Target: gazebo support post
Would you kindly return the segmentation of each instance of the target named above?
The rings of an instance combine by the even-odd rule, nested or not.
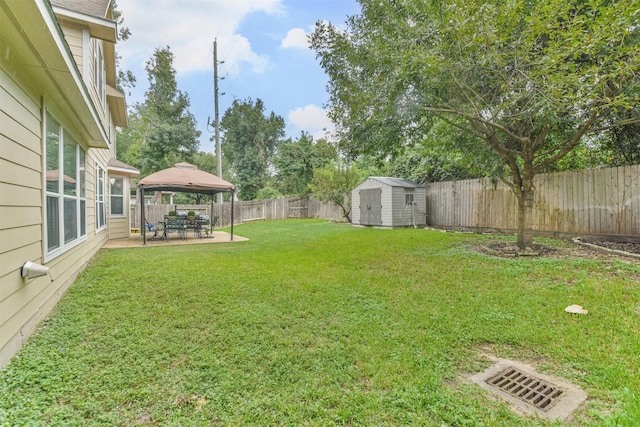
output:
[[[146,245],[146,232],[145,211],[144,196],[145,192],[144,189],[144,185],[139,185],[139,190],[140,197],[139,204],[141,212],[141,223],[140,228],[143,238],[143,245]]]
[[[231,194],[231,239],[229,240],[233,241],[234,239],[234,204],[235,194],[235,190],[233,190]]]

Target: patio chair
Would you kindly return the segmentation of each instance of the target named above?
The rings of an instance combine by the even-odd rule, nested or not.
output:
[[[166,239],[166,234],[164,226],[161,225],[164,223],[160,222],[159,224],[155,224],[147,222],[145,218],[145,224],[149,232],[154,232],[154,235],[150,238],[147,240],[157,240]],[[163,233],[159,235],[160,232],[164,232]]]
[[[214,216],[211,220],[209,227],[206,227],[207,223],[203,223],[201,228],[200,235],[201,238],[213,238],[213,231],[215,227],[217,224],[219,218],[218,216]]]

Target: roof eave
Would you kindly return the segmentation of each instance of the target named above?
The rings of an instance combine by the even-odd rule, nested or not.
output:
[[[111,20],[104,18],[99,18],[94,16],[71,10],[58,6],[51,6],[58,20],[62,23],[69,23],[79,25],[88,28],[92,37],[113,43],[117,43],[117,23]]]
[[[107,84],[107,100],[112,117],[115,125],[119,127],[127,127],[128,125],[126,106],[125,95],[113,87]]]
[[[4,52],[5,60],[16,63],[21,69],[28,70],[30,80],[39,86],[48,101],[58,106],[89,147],[109,148],[109,139],[70,50],[56,19],[52,8],[47,0],[34,0],[32,1],[0,2],[1,12],[4,16],[2,28],[2,38],[8,42],[9,49]]]

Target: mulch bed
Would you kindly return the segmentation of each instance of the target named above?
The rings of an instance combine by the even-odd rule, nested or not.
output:
[[[493,242],[478,246],[475,249],[479,252],[489,255],[508,258],[527,257],[550,257],[555,258],[578,257],[586,257],[590,258],[603,257],[621,257],[625,255],[611,253],[593,248],[576,244],[568,247],[556,247],[539,244],[535,244],[531,245],[530,250],[524,251],[519,250],[515,243],[509,242]],[[636,254],[640,254],[640,243],[608,242],[596,242],[590,244],[604,248]],[[628,259],[636,259],[640,261],[640,259],[632,257],[628,257]]]

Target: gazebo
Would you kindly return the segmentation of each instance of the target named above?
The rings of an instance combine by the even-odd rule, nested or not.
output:
[[[231,240],[233,240],[234,234],[234,194],[235,190],[234,185],[223,179],[207,172],[199,170],[196,166],[185,162],[174,164],[173,167],[159,171],[148,176],[139,181],[138,186],[140,193],[141,200],[144,200],[144,194],[146,190],[159,191],[169,191],[195,193],[212,195],[223,192],[228,192],[232,193],[231,202]],[[141,205],[141,224],[145,225],[145,213],[144,202]],[[142,226],[143,244],[146,244],[146,227]]]

